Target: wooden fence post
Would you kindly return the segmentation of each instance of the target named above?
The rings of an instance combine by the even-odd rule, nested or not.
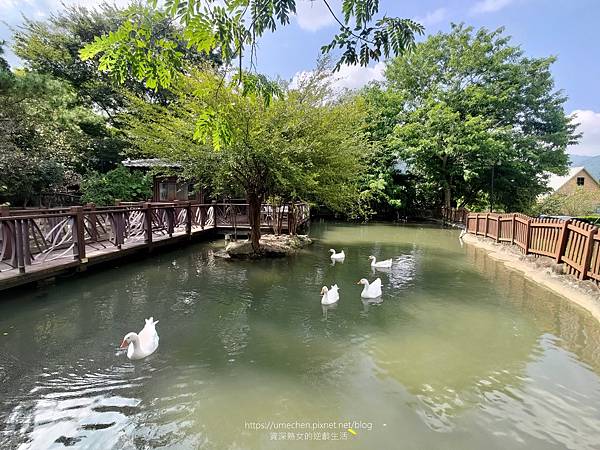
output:
[[[169,206],[164,209],[164,211],[167,223],[167,233],[171,238],[172,236],[174,231],[175,217],[175,207],[173,206]]]
[[[476,213],[476,219],[475,217],[476,223],[475,235],[478,235],[479,229],[479,213]]]
[[[152,208],[151,203],[147,202],[143,205],[144,218],[145,236],[145,241],[147,244],[151,244],[153,239],[152,234]]]
[[[9,259],[14,260],[14,250],[13,246],[14,240],[14,235],[11,223],[7,221],[8,222],[0,222],[0,235],[2,235],[3,242],[4,252],[0,257],[0,261]],[[10,210],[8,206],[0,206],[0,217],[6,217],[10,216]]]
[[[500,215],[498,215],[496,219],[497,221],[496,239],[496,243],[499,243],[500,241],[501,229],[501,220],[502,216]]]
[[[21,220],[17,219],[14,223],[15,223],[15,232],[16,240],[15,238],[16,250],[15,248],[17,266],[20,273],[25,273],[24,251],[23,246],[23,242],[24,242],[21,224]]]
[[[186,211],[186,234],[191,237],[192,231],[192,208],[191,203],[192,202],[188,201],[185,207]]]
[[[74,243],[73,254],[74,252],[74,259],[81,261],[85,260],[86,256],[84,225],[83,207],[80,206],[70,207],[70,211],[73,216],[73,221],[72,236]]]
[[[558,241],[557,242],[557,246],[555,256],[555,261],[557,264],[561,262],[561,259],[565,251],[568,240],[568,226],[571,222],[571,219],[568,219],[563,222]]]
[[[516,230],[516,213],[513,213],[512,216],[511,238],[511,245],[514,245],[514,242]]]
[[[590,267],[593,245],[594,241],[593,236],[597,233],[598,229],[594,227],[587,233],[587,238],[586,245],[583,257],[581,272],[580,271],[579,278],[581,280],[585,280],[587,277],[587,273]]]
[[[532,219],[528,218],[526,224],[525,247],[524,245],[524,247],[525,254],[526,256],[529,252],[531,225],[531,220]]]

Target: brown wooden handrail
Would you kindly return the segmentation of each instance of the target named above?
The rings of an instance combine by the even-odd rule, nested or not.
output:
[[[563,263],[566,273],[573,275],[582,280],[590,278],[600,283],[600,235],[598,227],[578,220],[564,220],[556,218],[533,218],[520,213],[464,213],[464,209],[459,210],[442,208],[443,219],[462,223],[468,233],[482,236],[493,239],[497,242],[503,242],[518,246],[525,255],[530,254],[549,257],[554,259],[556,263]],[[458,217],[463,220],[454,220]]]
[[[121,250],[123,245],[144,243],[151,246],[154,241],[172,238],[175,234],[191,237],[193,233],[220,228],[229,229],[248,228],[248,203],[203,203],[192,201],[177,202],[131,203],[102,207],[91,205],[62,208],[12,210],[5,207],[0,208],[0,270],[17,270],[24,274],[27,266],[40,265],[52,261],[70,259],[83,264],[87,261],[86,247],[91,246],[93,250],[104,249]],[[278,234],[285,225],[287,232],[294,233],[297,227],[309,219],[309,207],[307,203],[298,202],[275,205],[263,204],[261,227],[271,228]]]

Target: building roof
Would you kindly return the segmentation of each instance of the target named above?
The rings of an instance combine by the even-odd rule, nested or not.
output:
[[[556,191],[566,184],[569,181],[583,170],[595,181],[596,181],[582,165],[577,167],[571,167],[567,175],[561,176],[553,174],[550,174],[547,184],[552,191]]]
[[[146,168],[163,167],[180,168],[181,164],[173,162],[159,158],[137,159],[129,159],[129,158],[121,162],[125,167]]]

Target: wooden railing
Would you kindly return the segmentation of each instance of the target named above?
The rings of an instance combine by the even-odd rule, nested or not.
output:
[[[178,235],[188,235],[210,229],[248,227],[248,204],[241,204],[177,202],[173,203],[124,203],[111,207],[96,207],[92,205],[67,208],[13,210],[6,208],[0,209],[0,271],[17,270],[24,274],[27,266],[60,264],[65,261],[73,260],[84,262],[89,252],[118,250],[130,244],[143,243],[150,244],[154,241]],[[307,221],[309,217],[308,205],[300,203],[275,206],[263,205],[261,213],[261,226],[271,228],[278,227],[277,232],[286,231],[295,232],[298,225]]]
[[[575,219],[564,220],[555,218],[534,218],[518,213],[503,214],[497,213],[480,213],[456,212],[458,210],[443,210],[443,216],[447,220],[463,223],[467,232],[493,239],[496,243],[505,242],[518,246],[525,255],[530,254],[544,256],[554,259],[556,263],[563,263],[566,273],[573,275],[581,280],[590,279],[600,282],[600,236],[598,232],[598,227]],[[456,217],[463,220],[454,220]]]

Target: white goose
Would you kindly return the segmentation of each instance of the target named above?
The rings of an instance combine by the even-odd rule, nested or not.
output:
[[[363,291],[361,293],[361,298],[376,298],[382,295],[381,283],[381,279],[379,277],[370,284],[367,280],[363,278],[356,284],[360,284],[364,285]]]
[[[138,333],[131,332],[125,335],[120,346],[121,349],[127,348],[127,357],[132,360],[141,359],[151,355],[158,348],[159,342],[159,338],[155,326],[159,321],[154,321],[152,316],[151,318],[145,320],[145,327]]]
[[[329,290],[326,285],[322,287],[321,293],[322,297],[321,304],[326,305],[330,305],[336,303],[339,299],[339,289],[337,284],[333,284]]]
[[[340,253],[336,253],[335,249],[331,249],[329,250],[331,253],[331,259],[335,261],[343,261],[345,258],[345,254],[343,249]]]
[[[376,261],[376,257],[371,255],[370,257],[369,255],[369,260],[371,260],[371,267],[378,268],[390,268],[392,265],[392,260],[391,258],[383,261],[378,262]]]

